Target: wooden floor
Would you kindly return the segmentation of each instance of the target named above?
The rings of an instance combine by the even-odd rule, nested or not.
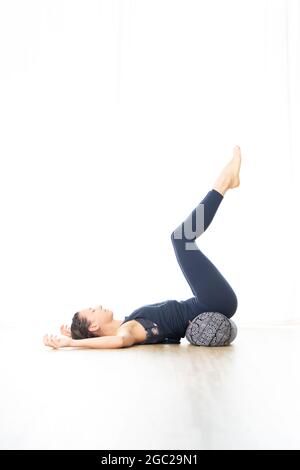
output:
[[[0,449],[171,449],[300,449],[300,326],[265,328],[240,328],[234,345],[223,348],[201,348],[193,346],[183,339],[181,345],[144,345],[118,350],[49,350],[43,347],[39,338],[22,337],[20,347],[11,347],[11,336],[1,332],[0,352],[1,356]]]

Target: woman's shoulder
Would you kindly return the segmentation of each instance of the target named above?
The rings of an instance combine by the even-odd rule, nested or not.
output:
[[[147,336],[147,332],[146,330],[141,323],[133,319],[122,323],[119,328],[116,334],[126,332],[134,338],[136,342],[140,342],[145,340]]]

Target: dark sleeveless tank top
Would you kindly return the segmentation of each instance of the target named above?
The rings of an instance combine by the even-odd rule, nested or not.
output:
[[[167,300],[163,302],[145,305],[135,310],[128,316],[126,316],[122,324],[131,320],[135,320],[143,325],[147,332],[147,336],[146,340],[138,344],[170,343],[179,344],[181,338],[183,338],[189,323],[196,316],[200,313],[199,306],[195,297],[191,298],[183,301],[171,300]]]

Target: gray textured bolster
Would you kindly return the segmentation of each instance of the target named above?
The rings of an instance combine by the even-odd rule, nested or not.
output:
[[[198,346],[225,346],[233,342],[237,335],[237,327],[235,323],[224,315],[218,312],[205,312],[200,314],[190,322],[185,335],[187,340],[192,344]]]

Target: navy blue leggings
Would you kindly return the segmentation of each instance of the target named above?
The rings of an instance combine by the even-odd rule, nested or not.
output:
[[[204,198],[181,225],[174,230],[171,237],[177,260],[182,271],[196,299],[199,306],[199,312],[212,311],[220,312],[230,318],[236,312],[238,303],[236,295],[232,288],[227,281],[215,266],[200,250],[197,245],[195,240],[208,228],[223,198],[223,197],[217,190],[211,189]]]

